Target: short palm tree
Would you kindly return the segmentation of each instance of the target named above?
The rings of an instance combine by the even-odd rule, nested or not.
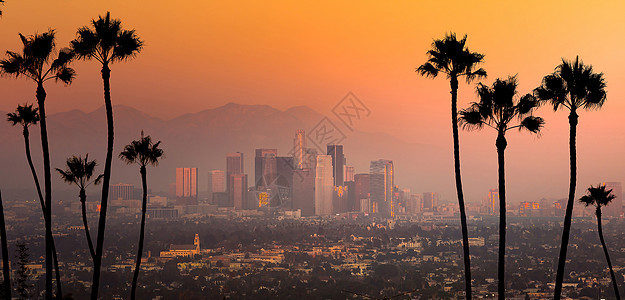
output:
[[[606,190],[606,185],[600,185],[596,187],[592,186],[588,188],[588,194],[583,196],[579,200],[586,206],[590,206],[592,205],[596,207],[596,212],[598,231],[599,236],[607,263],[608,264],[616,298],[620,300],[620,296],[615,275],[605,241],[603,235],[601,217],[602,214],[601,209],[602,206],[607,206],[616,196],[612,194],[612,190]]]
[[[568,109],[569,115],[570,135],[569,139],[570,151],[570,182],[567,205],[565,215],[554,293],[554,299],[559,300],[561,293],[571,224],[575,196],[577,173],[576,150],[576,130],[578,123],[578,109],[600,109],[606,100],[606,84],[602,73],[595,73],[591,65],[586,65],[577,57],[574,62],[562,59],[562,63],[556,67],[555,72],[544,77],[540,86],[534,90],[534,94],[539,100],[547,102],[553,106],[554,111],[561,109]]]
[[[93,181],[92,179],[94,175],[95,168],[97,164],[95,160],[88,160],[88,153],[84,159],[79,156],[73,156],[66,160],[66,170],[56,168],[56,171],[60,174],[62,179],[67,183],[76,185],[79,189],[79,194],[82,210],[82,216],[83,224],[89,249],[92,259],[95,259],[95,253],[89,229],[86,211],[86,188],[93,183],[96,185],[101,181],[103,175],[99,175]]]
[[[38,108],[33,108],[33,105],[18,105],[15,112],[7,114],[7,121],[11,123],[14,126],[20,124],[23,128],[23,133],[27,160],[32,174],[44,218],[46,217],[46,212],[44,198],[41,189],[39,180],[31,156],[29,136],[29,127],[37,124],[40,120],[38,112]],[[56,280],[60,283],[60,273],[54,239],[52,239],[51,243]]]
[[[11,299],[11,293],[10,268],[8,249],[7,237],[6,228],[2,198],[0,192],[0,234],[3,263],[3,279],[4,279],[2,292],[5,299]]]
[[[461,112],[460,123],[463,124],[463,128],[471,130],[489,127],[497,131],[496,145],[498,156],[498,176],[500,207],[499,242],[498,275],[498,299],[505,299],[505,254],[506,220],[505,161],[505,150],[507,146],[506,132],[512,129],[526,130],[532,133],[539,133],[545,121],[541,118],[530,115],[537,106],[538,102],[530,93],[517,98],[517,76],[511,76],[505,80],[497,79],[491,87],[479,83],[477,89],[480,100]]]
[[[163,155],[163,150],[159,148],[160,142],[153,143],[150,136],[145,136],[142,130],[140,139],[133,141],[128,145],[125,146],[124,150],[120,153],[119,157],[128,164],[138,164],[140,167],[140,171],[142,182],[143,191],[142,204],[142,216],[141,221],[139,242],[136,263],[134,271],[131,292],[131,300],[135,299],[137,283],[139,274],[144,242],[145,221],[147,206],[147,179],[146,166],[151,165],[156,166]]]
[[[459,41],[454,33],[449,33],[443,39],[435,40],[432,44],[432,49],[427,52],[428,57],[428,61],[416,69],[419,74],[423,76],[435,78],[441,73],[445,74],[450,83],[451,93],[451,109],[454,150],[455,173],[456,189],[458,198],[461,222],[463,241],[466,298],[471,300],[471,280],[470,257],[466,216],[460,169],[459,139],[458,135],[457,106],[458,79],[463,76],[468,84],[476,79],[486,77],[486,70],[476,67],[483,62],[484,55],[476,52],[471,52],[466,46],[466,35]]]
[[[44,83],[50,80],[60,81],[68,85],[75,77],[75,71],[68,65],[74,57],[69,49],[61,49],[56,57],[52,56],[56,47],[54,30],[48,30],[47,32],[30,36],[19,34],[23,47],[21,53],[10,51],[6,52],[7,58],[0,60],[0,73],[17,77],[24,77],[36,83],[36,98],[38,102],[44,169],[45,210],[44,217],[46,232],[46,258],[45,262],[46,268],[46,299],[52,299],[52,245],[53,241],[51,219],[51,188],[51,171],[45,105],[46,93]],[[57,297],[61,296],[61,283],[57,279]]]
[[[71,42],[72,49],[78,58],[88,60],[94,59],[102,64],[101,72],[104,88],[104,94],[107,122],[107,153],[104,168],[104,175],[102,183],[102,191],[100,213],[93,278],[91,299],[96,300],[98,295],[104,236],[108,203],[108,194],[110,181],[114,139],[113,112],[110,91],[110,71],[109,64],[116,62],[121,62],[132,58],[142,50],[143,43],[136,34],[134,30],[123,30],[119,19],[111,19],[109,11],[105,16],[101,16],[96,20],[92,20],[91,28],[86,26],[79,28],[76,39]]]

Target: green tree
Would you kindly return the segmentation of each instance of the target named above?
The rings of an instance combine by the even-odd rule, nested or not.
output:
[[[554,73],[545,76],[542,81],[541,86],[535,89],[534,93],[537,98],[552,105],[554,111],[565,108],[569,110],[569,116],[570,134],[569,138],[570,152],[570,182],[567,205],[565,215],[554,293],[554,300],[560,300],[566,259],[575,195],[577,175],[576,142],[576,130],[579,118],[577,113],[578,109],[592,110],[601,108],[606,99],[606,84],[602,73],[595,73],[591,65],[585,65],[577,56],[574,62],[562,59],[562,63],[556,67]]]
[[[139,239],[137,257],[133,278],[131,292],[131,299],[134,300],[135,298],[137,283],[139,274],[145,236],[145,221],[147,206],[147,173],[146,166],[151,165],[156,166],[163,155],[163,150],[159,148],[160,142],[153,143],[150,136],[145,136],[142,130],[140,139],[133,141],[128,145],[125,146],[124,150],[120,153],[119,157],[128,164],[138,164],[140,167],[140,172],[143,190],[142,199],[142,213],[140,229],[140,235]]]
[[[471,130],[480,129],[486,126],[497,131],[496,147],[498,155],[498,174],[500,218],[499,231],[498,276],[498,299],[505,299],[505,250],[506,228],[505,151],[507,145],[506,132],[513,129],[526,130],[532,133],[539,133],[544,123],[542,118],[530,115],[539,103],[533,95],[527,94],[517,98],[517,90],[518,82],[516,76],[511,76],[505,80],[497,79],[490,88],[482,83],[478,84],[477,91],[479,98],[479,102],[472,103],[470,107],[460,112],[461,117],[459,121],[465,129]]]
[[[471,52],[466,45],[466,35],[459,41],[454,32],[446,35],[443,39],[435,40],[432,44],[432,49],[427,52],[428,57],[428,61],[415,70],[423,76],[435,78],[441,73],[445,74],[450,83],[451,91],[451,104],[452,130],[454,147],[455,179],[459,206],[463,241],[462,239],[464,262],[466,298],[471,300],[471,281],[470,258],[467,223],[461,177],[460,168],[459,142],[457,117],[458,111],[457,107],[458,85],[458,79],[463,76],[467,83],[471,83],[473,80],[486,77],[486,71],[481,68],[477,69],[477,66],[483,62],[484,55],[476,52]]]
[[[103,82],[107,124],[107,151],[104,168],[104,175],[102,183],[102,191],[96,250],[96,256],[94,260],[94,269],[91,299],[96,300],[98,296],[100,277],[100,271],[102,259],[107,210],[108,206],[108,194],[110,181],[114,139],[114,133],[113,112],[110,89],[110,71],[109,64],[125,61],[133,57],[141,51],[143,43],[136,34],[134,30],[124,30],[121,25],[121,21],[117,19],[111,19],[109,11],[105,15],[91,21],[91,28],[86,26],[78,29],[77,38],[71,42],[72,49],[78,58],[86,60],[94,59],[102,64],[101,73]]]
[[[40,118],[40,124],[44,169],[45,208],[44,218],[46,233],[45,243],[46,253],[45,265],[46,273],[46,299],[52,299],[52,270],[54,250],[52,246],[53,242],[51,216],[51,170],[45,106],[46,94],[44,83],[50,80],[60,81],[68,85],[75,77],[75,71],[68,66],[73,58],[71,51],[66,48],[60,50],[55,59],[53,55],[56,47],[54,30],[50,30],[44,33],[26,36],[19,34],[23,47],[21,53],[6,51],[7,58],[0,60],[0,73],[18,77],[24,77],[33,81],[37,84],[36,96]],[[62,297],[60,280],[57,280],[57,297]]]
[[[606,185],[600,185],[596,187],[591,186],[587,189],[588,193],[579,199],[586,206],[592,205],[596,207],[596,213],[598,232],[606,260],[609,267],[611,277],[616,298],[620,300],[620,294],[618,288],[617,282],[608,251],[603,235],[601,217],[602,214],[601,209],[602,206],[607,206],[617,196],[612,193],[612,190],[606,190]]]
[[[96,254],[93,245],[89,229],[86,211],[86,188],[93,183],[95,185],[99,184],[103,175],[100,175],[93,180],[92,179],[94,175],[95,168],[97,164],[95,160],[88,160],[88,153],[84,159],[79,156],[73,156],[66,160],[66,170],[56,168],[56,171],[60,174],[62,179],[69,184],[73,184],[79,187],[79,196],[81,204],[83,224],[89,249],[92,259],[95,259]]]
[[[28,282],[30,279],[31,272],[27,266],[30,262],[29,258],[28,247],[22,242],[17,241],[16,245],[17,247],[16,251],[17,267],[15,271],[16,288],[18,295],[18,299],[23,300],[30,299],[30,290],[31,286]]]

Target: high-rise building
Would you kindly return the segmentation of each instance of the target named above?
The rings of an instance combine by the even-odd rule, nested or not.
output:
[[[488,208],[489,214],[494,215],[498,215],[499,213],[499,202],[500,204],[499,195],[499,190],[497,189],[490,189],[488,195]]]
[[[409,198],[407,200],[407,205],[406,207],[408,212],[414,214],[422,212],[423,195],[421,194],[410,194]]]
[[[293,148],[292,153],[294,161],[294,165],[295,169],[304,169],[305,150],[306,144],[306,138],[304,130],[297,130],[295,136],[293,143]]]
[[[359,207],[362,202],[361,200],[364,199],[370,200],[370,174],[366,173],[361,174],[355,174],[354,177],[355,186],[354,188],[355,200],[355,204],[354,211],[363,211],[363,207]],[[370,212],[370,208],[367,208],[366,212]]]
[[[229,184],[230,188],[229,195],[229,201],[231,205],[236,209],[234,210],[239,210],[246,209],[247,193],[247,174],[243,174],[239,173],[240,174],[231,174],[229,178]]]
[[[226,192],[226,176],[224,170],[211,170],[208,174],[208,197],[211,204],[213,201],[213,193]]]
[[[301,216],[311,216],[315,214],[315,169],[305,168],[307,169],[302,169],[294,170],[292,200],[292,206],[293,210],[301,209]]]
[[[331,215],[333,212],[333,201],[334,183],[332,161],[332,157],[328,155],[317,155],[315,186],[315,215]]]
[[[256,149],[255,156],[255,185],[258,190],[263,190],[269,188],[270,185],[273,184],[277,177],[277,149]]]
[[[272,190],[276,198],[274,203],[278,206],[285,209],[292,209],[292,192],[294,173],[295,169],[293,157],[277,157],[277,177],[274,184],[271,187]]]
[[[197,181],[198,177],[197,168],[176,168],[176,193],[177,201],[178,205],[197,205],[197,194],[198,190],[197,185]]]
[[[344,169],[344,181],[354,181],[355,169],[353,166],[345,166]]]
[[[243,153],[239,152],[233,153],[228,153],[226,157],[226,191],[229,191],[229,178],[231,174],[244,174],[244,158]]]
[[[427,193],[423,193],[422,202],[422,211],[426,211],[430,212],[435,210],[438,204],[438,193],[430,192],[425,192]]]
[[[375,211],[384,216],[390,217],[394,217],[396,210],[395,204],[393,202],[393,198],[394,176],[393,163],[391,160],[379,159],[381,160],[371,161],[370,168],[370,198],[375,209]]]
[[[334,181],[334,186],[342,186],[344,183],[344,175],[345,157],[343,151],[343,145],[329,144],[327,146],[327,155],[330,155],[332,158],[333,171]]]
[[[620,217],[622,213],[623,209],[623,204],[622,197],[623,195],[621,182],[605,182],[603,183],[606,187],[606,190],[612,190],[612,194],[616,196],[609,204],[602,209],[603,215],[609,217]]]
[[[110,185],[109,199],[114,200],[131,200],[135,199],[134,194],[134,185],[130,184],[126,184],[120,183],[118,184],[114,184]]]

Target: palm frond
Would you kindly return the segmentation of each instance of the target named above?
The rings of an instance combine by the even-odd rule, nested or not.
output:
[[[136,34],[134,30],[122,30],[117,38],[116,44],[113,51],[112,57],[112,61],[123,61],[134,57],[141,51],[143,47],[143,43]]]
[[[612,193],[612,189],[606,190],[605,184],[601,185],[601,184],[595,187],[591,185],[587,190],[587,194],[580,198],[580,202],[584,203],[586,206],[593,205],[599,208],[608,205],[617,196]]]
[[[543,118],[534,116],[528,116],[522,120],[519,126],[519,130],[526,130],[532,133],[539,133],[541,129],[542,129],[545,123]]]
[[[468,108],[470,109],[463,110],[459,112],[460,117],[458,119],[459,125],[465,130],[471,131],[480,129],[485,125],[485,121],[479,110]]]

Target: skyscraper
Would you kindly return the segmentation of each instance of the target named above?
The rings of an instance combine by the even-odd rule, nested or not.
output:
[[[244,174],[244,158],[243,153],[237,152],[233,153],[228,153],[226,157],[226,190],[229,191],[229,178],[231,174]]]
[[[603,215],[610,217],[620,217],[623,208],[622,199],[623,194],[621,182],[605,182],[603,183],[606,187],[606,190],[612,190],[612,194],[616,196],[609,204],[602,209]]]
[[[306,142],[305,130],[297,130],[295,136],[293,143],[293,148],[292,153],[294,161],[294,165],[295,169],[304,169],[304,161]]]
[[[292,196],[293,178],[295,169],[293,157],[277,157],[277,177],[275,181],[275,184],[271,186],[271,189],[274,190],[275,197],[277,197],[276,205],[286,209],[292,209]]]
[[[393,201],[394,176],[393,163],[391,160],[379,159],[381,160],[371,161],[370,168],[370,197],[375,209],[375,212],[377,212],[384,216],[390,217],[394,217],[395,213],[395,209]]]
[[[315,215],[331,215],[333,212],[333,203],[334,183],[332,161],[332,157],[328,155],[317,155],[315,186]]]
[[[266,189],[272,184],[273,184],[277,177],[277,149],[256,149],[255,156],[255,185],[257,190],[261,190]]]
[[[180,205],[197,205],[197,178],[198,180],[197,168],[176,168],[176,191],[177,203]]]
[[[231,174],[229,178],[229,185],[231,189],[229,193],[229,201],[231,205],[236,209],[234,210],[239,210],[246,209],[247,191],[247,175],[239,173],[237,174]]]
[[[311,216],[315,214],[315,187],[316,181],[314,169],[306,168],[307,169],[294,170],[292,200],[292,207],[294,210],[301,209],[301,216]]]
[[[334,181],[334,186],[342,186],[344,183],[344,173],[345,157],[343,151],[343,145],[329,144],[327,146],[327,154],[332,157],[332,161]]]
[[[134,185],[130,184],[126,184],[120,183],[118,184],[114,184],[110,185],[110,188],[109,199],[114,200],[130,200],[135,199],[133,193],[134,195]]]
[[[423,193],[422,202],[422,211],[426,211],[428,212],[435,211],[435,210],[437,206],[438,198],[438,194],[433,192],[425,192],[427,193]]]
[[[370,207],[359,207],[363,199],[370,200],[370,174],[366,173],[362,174],[355,174],[354,178],[355,186],[354,190],[355,198],[355,204],[354,211],[363,211],[370,212]]]
[[[344,169],[344,180],[345,182],[350,181],[354,181],[355,170],[353,166],[345,166]]]
[[[211,170],[208,174],[208,197],[211,204],[213,200],[213,193],[224,192],[226,191],[226,176],[224,170]]]

